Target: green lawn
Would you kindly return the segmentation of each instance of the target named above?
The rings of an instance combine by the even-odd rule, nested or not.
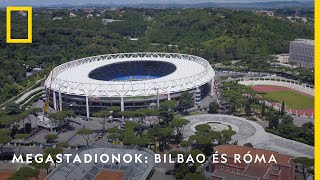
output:
[[[286,106],[291,109],[298,109],[296,110],[303,109],[307,109],[314,108],[314,98],[312,97],[303,95],[296,92],[290,91],[275,91],[273,92],[267,92],[264,96],[265,98],[273,100],[275,102],[282,103],[282,101],[284,101]]]

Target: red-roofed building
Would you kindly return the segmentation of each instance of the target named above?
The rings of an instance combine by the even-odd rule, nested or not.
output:
[[[211,175],[211,180],[274,180],[295,180],[295,163],[293,162],[294,158],[291,156],[281,154],[277,152],[249,147],[232,145],[220,145],[215,148],[215,153],[216,151],[220,155],[218,163],[213,163],[211,158],[209,161],[211,165],[212,174]],[[251,163],[246,163],[243,160],[243,156],[249,152],[253,157],[265,155],[266,163],[262,162],[263,163],[257,162],[255,164],[253,160]],[[227,159],[227,163],[221,163],[222,159],[221,154],[226,154]],[[241,158],[241,162],[234,160],[234,154],[239,154]],[[272,162],[268,163],[269,159],[273,155],[277,163]]]

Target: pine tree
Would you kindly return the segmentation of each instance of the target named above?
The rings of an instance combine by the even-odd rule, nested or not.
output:
[[[283,100],[280,113],[282,117],[285,113],[285,104]]]
[[[279,116],[280,115],[276,114],[273,119],[273,122],[274,128],[278,129],[279,123]]]
[[[275,127],[274,118],[274,113],[271,109],[271,111],[269,111],[268,116],[269,124],[269,128],[274,128]]]
[[[265,116],[265,102],[262,103],[261,115],[262,117]]]
[[[250,116],[252,112],[251,111],[251,104],[249,99],[248,98],[245,102],[245,110],[246,116]]]

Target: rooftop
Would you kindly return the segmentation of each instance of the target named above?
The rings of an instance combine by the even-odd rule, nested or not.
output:
[[[218,177],[224,180],[236,180],[234,179],[239,180],[258,180],[258,178],[246,176],[246,175],[227,173],[222,171],[218,171],[216,170],[211,174],[215,177]]]
[[[226,154],[228,157],[233,158],[235,154],[239,154],[241,158],[242,157],[246,154],[250,152],[250,153],[253,157],[257,156],[262,157],[260,156],[264,155],[267,162],[270,158],[272,154],[273,154],[277,162],[276,164],[283,166],[292,166],[292,161],[290,161],[294,158],[292,156],[284,155],[274,151],[265,150],[256,148],[243,146],[229,145],[220,145],[215,148],[215,151],[218,151],[219,154]],[[251,163],[247,164],[243,162],[237,166],[245,164],[247,166],[241,175],[244,176],[254,177],[261,178],[268,176],[268,171],[273,167],[274,163]],[[214,172],[213,175],[215,175],[219,176],[219,172]],[[278,174],[278,172],[274,172],[274,171],[271,173]],[[229,163],[233,163],[233,160],[232,162]]]
[[[122,161],[118,163],[112,163],[110,159],[107,163],[98,161],[98,163],[91,162],[89,163],[70,163],[74,160],[72,158],[69,164],[65,161],[61,164],[48,175],[45,180],[70,180],[68,179],[76,180],[89,179],[94,180],[107,179],[111,179],[111,178],[115,180],[119,179],[128,180],[142,180],[147,179],[154,166],[154,153],[147,149],[142,148],[124,147],[117,146],[111,147],[112,146],[104,148],[87,149],[78,153],[79,157],[81,158],[82,162],[84,161],[83,156],[84,154],[88,154],[100,156],[103,154],[107,154],[110,156],[113,154],[122,157],[126,154],[130,154],[132,157],[136,154],[142,154],[142,160],[145,156],[149,160],[148,163],[136,163],[132,162],[130,163],[126,163]]]
[[[221,146],[217,146],[215,150],[221,153],[227,154],[227,156],[232,157],[235,155],[233,154],[238,154],[242,157],[249,152],[252,156],[258,155],[260,156],[264,154],[264,156],[266,157],[266,161],[267,160],[271,157],[272,153],[277,161],[277,164],[285,165],[289,165],[290,164],[290,160],[294,157],[290,156],[281,154],[279,152],[261,149],[257,149],[257,148],[243,146],[231,145],[219,145]]]
[[[314,40],[308,39],[296,39],[293,41],[291,42],[300,43],[311,45],[314,45]]]

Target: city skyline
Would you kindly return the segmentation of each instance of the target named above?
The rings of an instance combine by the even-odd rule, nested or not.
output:
[[[111,0],[88,0],[90,1],[84,0],[62,0],[58,1],[50,0],[0,0],[0,6],[19,5],[23,5],[44,6],[48,6],[65,4],[72,5],[98,4],[113,5],[111,4],[117,5],[121,5],[142,4],[189,4],[210,3],[231,3],[229,4],[236,3],[250,3],[257,2],[255,3],[264,2],[280,2],[277,0],[234,0],[230,1],[226,0],[172,0],[174,1],[168,0],[159,0],[161,1],[155,0],[117,0],[119,1]],[[312,0],[300,0],[296,2],[315,2]],[[290,2],[290,0],[283,0],[281,1],[286,1]]]

